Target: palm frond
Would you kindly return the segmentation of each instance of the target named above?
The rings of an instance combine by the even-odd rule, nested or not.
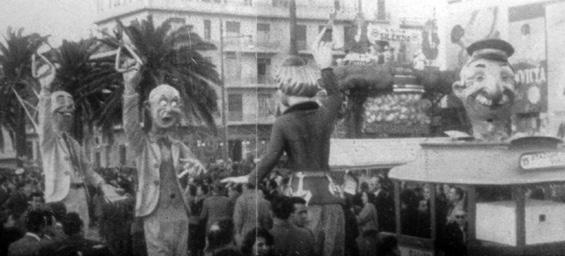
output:
[[[218,84],[220,80],[219,75],[213,64],[202,56],[198,51],[203,50],[215,49],[214,45],[205,41],[197,34],[191,31],[187,25],[173,30],[170,21],[166,21],[158,26],[154,24],[152,16],[148,16],[147,19],[134,22],[127,26],[118,20],[117,29],[122,32],[101,40],[107,46],[117,48],[122,40],[129,40],[136,52],[144,61],[143,74],[139,89],[141,97],[140,102],[144,102],[151,90],[160,83],[167,83],[179,90],[185,104],[185,113],[192,124],[206,123],[211,129],[216,129],[212,113],[217,110],[217,97],[212,85],[202,80],[211,81]],[[118,107],[107,107],[105,111],[114,110]]]

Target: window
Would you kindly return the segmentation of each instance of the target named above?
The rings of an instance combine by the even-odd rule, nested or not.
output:
[[[95,167],[101,167],[101,154],[100,152],[96,152],[95,155]]]
[[[121,166],[126,165],[127,161],[127,155],[126,146],[124,145],[120,145],[119,148],[119,154],[120,160],[119,158],[120,164]]]
[[[333,33],[331,29],[327,29],[325,33],[322,38],[322,41],[329,42],[333,41],[332,40]],[[320,32],[324,29],[325,25],[320,25],[319,28],[318,32]]]
[[[260,43],[264,43],[269,42],[270,38],[270,24],[260,23],[258,23],[257,26],[257,42]]]
[[[347,25],[349,26],[344,26],[344,42],[347,44],[353,43],[355,39],[355,34],[356,36],[357,31],[356,27],[352,25]]]
[[[169,22],[173,30],[175,30],[185,25],[186,25],[186,21],[184,18],[176,17],[171,17],[166,20],[166,22]],[[188,26],[189,31],[191,31],[193,26],[189,25]]]
[[[271,60],[268,58],[257,58],[257,82],[261,84],[264,84],[269,82],[270,74],[270,70]]]
[[[385,0],[378,0],[377,5],[377,19],[380,20],[385,20],[387,19],[386,15],[386,11]]]
[[[167,21],[172,23],[179,24],[185,24],[186,22],[187,21],[183,18],[179,17],[170,17],[172,18],[168,18]]]
[[[241,121],[243,118],[243,108],[242,95],[240,94],[229,94],[228,97],[228,120],[231,121]]]
[[[279,7],[289,7],[289,1],[285,0],[272,0],[272,6]]]
[[[231,21],[227,21],[226,24],[226,31],[228,34],[229,35],[231,34],[233,37],[234,35],[236,36],[240,34],[240,22]]]
[[[241,77],[241,65],[238,56],[234,53],[226,53],[225,56],[225,66],[224,64],[225,71],[224,73],[226,80],[239,80]]]
[[[25,156],[29,159],[33,159],[33,142],[31,141],[26,141],[25,144],[26,145],[25,148]]]
[[[261,93],[258,96],[258,116],[261,117],[268,117],[272,115],[273,113],[272,109],[273,109],[271,102],[271,94]]]
[[[211,39],[211,21],[209,20],[204,20],[204,39],[210,41]]]
[[[306,25],[297,25],[296,30],[296,36],[297,46],[297,50],[303,50],[307,49],[307,38],[306,33],[307,29]]]

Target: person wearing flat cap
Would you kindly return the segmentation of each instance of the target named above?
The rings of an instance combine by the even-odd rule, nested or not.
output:
[[[455,96],[461,100],[465,109],[472,126],[473,137],[480,140],[497,141],[502,141],[508,139],[511,135],[511,111],[516,93],[516,82],[514,78],[515,72],[508,59],[514,52],[513,46],[504,40],[496,39],[488,39],[478,41],[473,43],[466,49],[470,57],[460,71],[460,80],[455,82],[452,87]]]

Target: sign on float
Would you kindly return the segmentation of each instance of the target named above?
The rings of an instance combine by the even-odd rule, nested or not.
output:
[[[565,167],[565,152],[537,152],[535,153],[526,153],[520,156],[519,162],[520,166],[523,170],[530,170],[552,168],[561,167]]]

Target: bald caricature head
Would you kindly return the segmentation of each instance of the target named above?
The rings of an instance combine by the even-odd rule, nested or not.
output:
[[[487,122],[491,123],[502,122],[510,122],[511,110],[514,100],[516,92],[516,82],[514,79],[514,70],[508,61],[508,57],[512,55],[514,51],[511,45],[503,40],[495,39],[489,39],[476,42],[469,46],[467,50],[470,58],[462,68],[460,74],[460,81],[453,83],[453,92],[462,102],[471,122],[474,127],[476,122]]]
[[[51,110],[53,117],[53,124],[55,129],[61,132],[67,132],[71,130],[74,114],[75,108],[75,104],[72,96],[68,92],[62,91],[56,91],[51,94]]]
[[[167,129],[172,127],[178,123],[180,119],[181,115],[181,99],[178,90],[171,86],[166,84],[162,84],[154,88],[149,94],[148,103],[152,121],[152,127],[155,129]]]

